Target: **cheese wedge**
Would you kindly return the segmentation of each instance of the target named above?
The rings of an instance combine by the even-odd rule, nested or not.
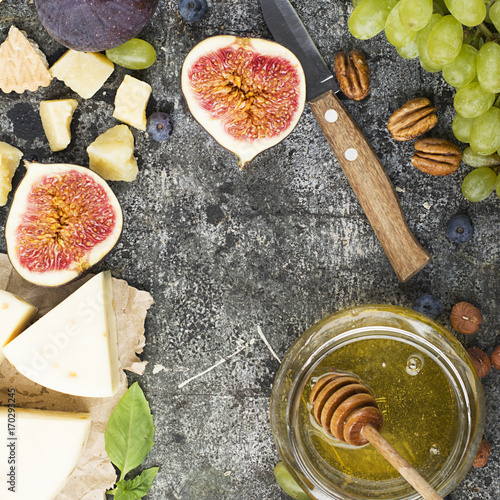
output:
[[[14,26],[11,26],[7,38],[0,46],[0,89],[7,94],[13,91],[17,93],[22,93],[26,90],[35,91],[41,86],[46,88],[50,83],[52,78],[48,70],[48,64],[45,55],[41,52],[36,44],[28,39],[25,34]]]
[[[18,500],[52,500],[64,486],[79,460],[87,441],[91,425],[91,416],[87,413],[62,412],[4,407],[0,407],[0,428],[3,434],[3,442],[0,448],[0,475],[2,479],[0,489],[0,498]]]
[[[50,74],[54,77],[63,81],[66,85],[83,98],[87,99],[92,97],[103,85],[112,73],[114,69],[114,65],[105,55],[100,53],[82,52],[73,50],[69,50],[54,63],[50,69]]]
[[[51,151],[60,151],[65,149],[71,142],[71,135],[70,126],[74,110],[79,105],[76,99],[59,99],[57,100],[48,100],[40,102],[40,115],[44,131],[49,143]]]
[[[18,149],[4,142],[0,142],[0,206],[4,206],[7,202],[7,198],[12,188],[12,179],[23,155],[23,153]]]
[[[26,328],[37,311],[36,307],[21,299],[15,295],[0,289],[0,364],[4,361],[5,357],[3,354],[3,347],[21,333]]]
[[[152,89],[150,85],[129,75],[126,75],[117,90],[115,100],[115,108],[113,113],[113,117],[131,126],[145,132],[147,124],[146,113],[146,108]]]
[[[117,349],[116,324],[113,302],[112,281],[110,272],[106,271],[95,276],[3,348],[4,354],[19,372],[36,383],[63,393],[86,397],[111,397],[117,392],[119,381],[119,365]]]

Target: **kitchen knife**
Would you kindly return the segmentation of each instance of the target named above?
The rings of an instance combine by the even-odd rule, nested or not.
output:
[[[335,94],[339,91],[339,86],[294,9],[288,0],[260,0],[263,15],[267,25],[275,40],[293,52],[300,61],[306,76],[306,96],[310,107],[359,201],[383,248],[399,280],[405,282],[421,270],[430,260],[431,256],[419,243],[409,228],[404,216],[393,186],[383,166],[360,129]]]

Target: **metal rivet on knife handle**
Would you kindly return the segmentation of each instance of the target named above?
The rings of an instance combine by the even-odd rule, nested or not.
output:
[[[347,160],[352,161],[356,160],[358,156],[358,154],[357,150],[353,148],[350,148],[345,151],[345,156]]]
[[[331,109],[330,109],[326,111],[325,116],[326,121],[330,123],[334,123],[338,118],[338,114],[335,110]]]

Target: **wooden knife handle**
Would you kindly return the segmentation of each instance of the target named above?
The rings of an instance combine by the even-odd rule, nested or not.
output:
[[[421,270],[430,260],[431,256],[419,243],[409,228],[404,216],[393,186],[383,166],[361,131],[332,90],[309,102],[312,110],[319,124],[360,203],[384,250],[399,280],[405,282]]]

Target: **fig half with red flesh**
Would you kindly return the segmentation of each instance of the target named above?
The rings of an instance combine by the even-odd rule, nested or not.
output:
[[[25,280],[37,285],[51,287],[63,285],[77,278],[109,253],[118,241],[123,225],[123,216],[119,202],[107,183],[99,176],[87,168],[66,164],[43,164],[26,162],[27,173],[16,190],[5,228],[5,234],[9,259],[16,270]]]
[[[52,38],[68,48],[80,51],[98,52],[116,47],[135,37],[149,21],[156,10],[159,0],[35,0],[35,4],[38,15],[42,24]]]
[[[206,39],[194,47],[187,56],[183,65],[181,79],[182,90],[192,115],[221,145],[238,156],[239,164],[242,168],[259,153],[277,144],[291,132],[301,116],[305,102],[305,76],[299,61],[293,53],[277,43],[261,39],[245,38],[223,35]]]

